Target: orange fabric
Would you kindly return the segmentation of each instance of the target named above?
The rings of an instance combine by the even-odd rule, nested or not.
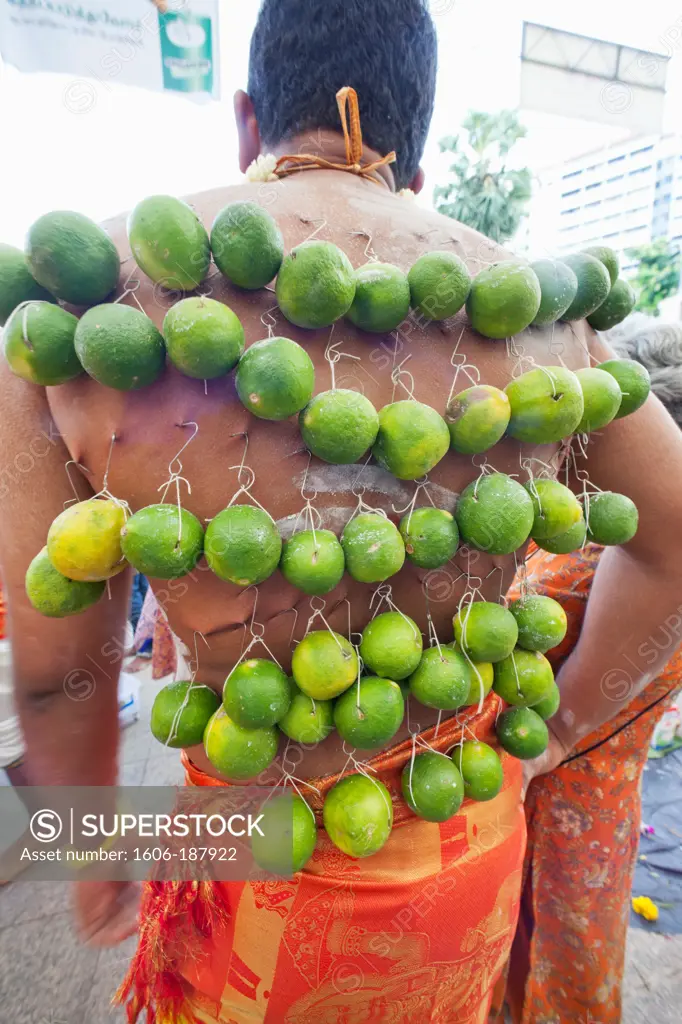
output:
[[[517,917],[525,832],[521,804],[521,763],[502,753],[505,781],[501,793],[489,803],[464,802],[458,814],[444,824],[429,823],[412,815],[400,796],[400,773],[412,753],[411,739],[369,761],[393,796],[396,825],[383,850],[366,860],[354,860],[340,853],[320,827],[316,852],[304,870],[290,880],[214,883],[232,912],[207,935],[196,929],[192,940],[185,931],[175,968],[163,961],[170,993],[174,977],[182,980],[183,1005],[152,1018],[163,1024],[186,1022],[206,1024],[340,1024],[436,1022],[440,1024],[482,1024],[487,1020],[493,987],[509,955]],[[475,735],[496,746],[494,723],[501,702],[491,694],[479,715],[472,712],[421,735],[436,749],[446,750],[460,740],[463,720]],[[159,885],[148,885],[142,915],[143,941],[150,916],[159,912]],[[184,759],[190,785],[221,785]],[[324,794],[340,776],[311,781]],[[310,801],[319,816],[322,797]]]
[[[682,655],[674,655],[663,673],[614,719],[582,741],[572,758],[551,773],[533,781],[526,799],[528,835],[521,914],[510,963],[506,998],[514,1024],[560,1024],[571,1021],[598,1021],[602,1024],[619,1024],[621,1017],[621,989],[632,882],[641,818],[640,782],[653,728],[682,679]],[[527,564],[528,580],[535,592],[549,596],[562,603],[570,626],[564,643],[548,655],[556,668],[575,645],[579,635],[592,582],[602,549],[590,544],[583,551],[560,557],[537,551]],[[670,634],[666,639],[672,651],[678,639]],[[504,986],[500,984],[495,1001],[499,1008]]]

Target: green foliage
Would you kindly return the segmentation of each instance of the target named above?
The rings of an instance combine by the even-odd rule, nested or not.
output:
[[[459,135],[446,137],[439,142],[441,152],[452,153],[455,158],[449,169],[454,179],[447,184],[434,189],[434,204],[438,211],[479,231],[500,244],[514,235],[524,215],[531,193],[531,172],[526,168],[514,170],[506,168],[506,158],[517,141],[526,136],[526,130],[513,111],[504,110],[498,114],[470,111],[462,125],[467,134],[467,141],[463,142]]]
[[[676,248],[665,238],[659,238],[653,242],[639,247],[626,249],[626,255],[639,263],[637,273],[629,282],[637,294],[635,309],[653,316],[660,315],[659,302],[677,292],[680,282],[681,251]]]

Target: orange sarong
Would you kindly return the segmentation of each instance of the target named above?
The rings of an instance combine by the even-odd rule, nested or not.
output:
[[[632,884],[641,815],[640,783],[653,728],[682,680],[682,654],[676,654],[658,677],[616,717],[581,742],[569,759],[551,773],[532,781],[526,800],[528,835],[521,914],[510,961],[506,994],[502,978],[495,999],[499,1014],[503,995],[515,1024],[566,1024],[577,1021],[617,1024],[621,1021],[621,989]],[[533,591],[556,599],[568,614],[569,630],[562,645],[547,654],[556,669],[575,646],[579,636],[589,593],[602,549],[588,544],[584,550],[560,557],[537,551],[526,565]],[[662,633],[653,640],[674,650],[678,636]],[[518,588],[508,596],[519,597]]]
[[[501,793],[487,804],[465,800],[458,814],[442,825],[414,817],[400,796],[400,773],[412,754],[411,739],[369,761],[392,794],[396,825],[381,852],[362,861],[346,857],[329,840],[319,822],[322,798],[340,776],[312,780],[322,795],[310,800],[318,819],[318,845],[311,861],[291,879],[256,882],[148,883],[143,906],[140,945],[120,997],[127,1000],[131,1022],[146,1007],[150,1024],[254,1024],[364,1024],[373,1020],[385,1024],[482,1024],[487,1020],[493,989],[509,955],[518,912],[525,833],[521,793],[521,763],[502,752],[505,780]],[[472,709],[421,735],[436,750],[447,750],[461,739],[463,721],[480,738],[496,746],[494,723],[501,701],[491,693],[479,715]],[[221,786],[186,760],[187,782],[193,785]]]

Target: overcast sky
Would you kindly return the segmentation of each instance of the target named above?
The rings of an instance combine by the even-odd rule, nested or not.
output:
[[[0,116],[3,130],[2,187],[0,194],[0,240],[20,244],[31,221],[50,208],[77,209],[98,220],[130,208],[138,199],[155,192],[182,194],[239,181],[231,106],[232,91],[245,85],[249,38],[258,7],[257,0],[225,0],[221,7],[221,52],[222,100],[201,105],[175,95],[159,94],[113,82],[95,86],[93,107],[80,114],[69,110],[64,95],[72,80],[67,75],[25,74],[0,64]],[[682,103],[682,49],[682,8],[677,0],[652,0],[629,8],[620,0],[564,0],[560,3],[549,0],[488,0],[484,3],[461,0],[431,0],[439,37],[440,65],[436,109],[424,162],[428,180],[423,202],[430,202],[433,185],[445,175],[437,144],[439,137],[456,132],[467,109],[495,110],[516,104],[522,20],[526,20],[645,49],[674,53],[669,72],[668,127],[679,126]],[[603,143],[608,134],[596,127],[572,126],[524,111],[531,135],[521,155],[537,170],[573,151],[583,151]]]

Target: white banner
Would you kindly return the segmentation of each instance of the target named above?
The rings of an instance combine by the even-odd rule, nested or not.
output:
[[[218,98],[220,94],[218,0],[170,0],[157,6],[150,0],[85,0],[81,3],[55,0],[0,0],[0,54],[5,62],[24,72],[59,72],[97,81],[105,85],[116,82],[152,89]]]

